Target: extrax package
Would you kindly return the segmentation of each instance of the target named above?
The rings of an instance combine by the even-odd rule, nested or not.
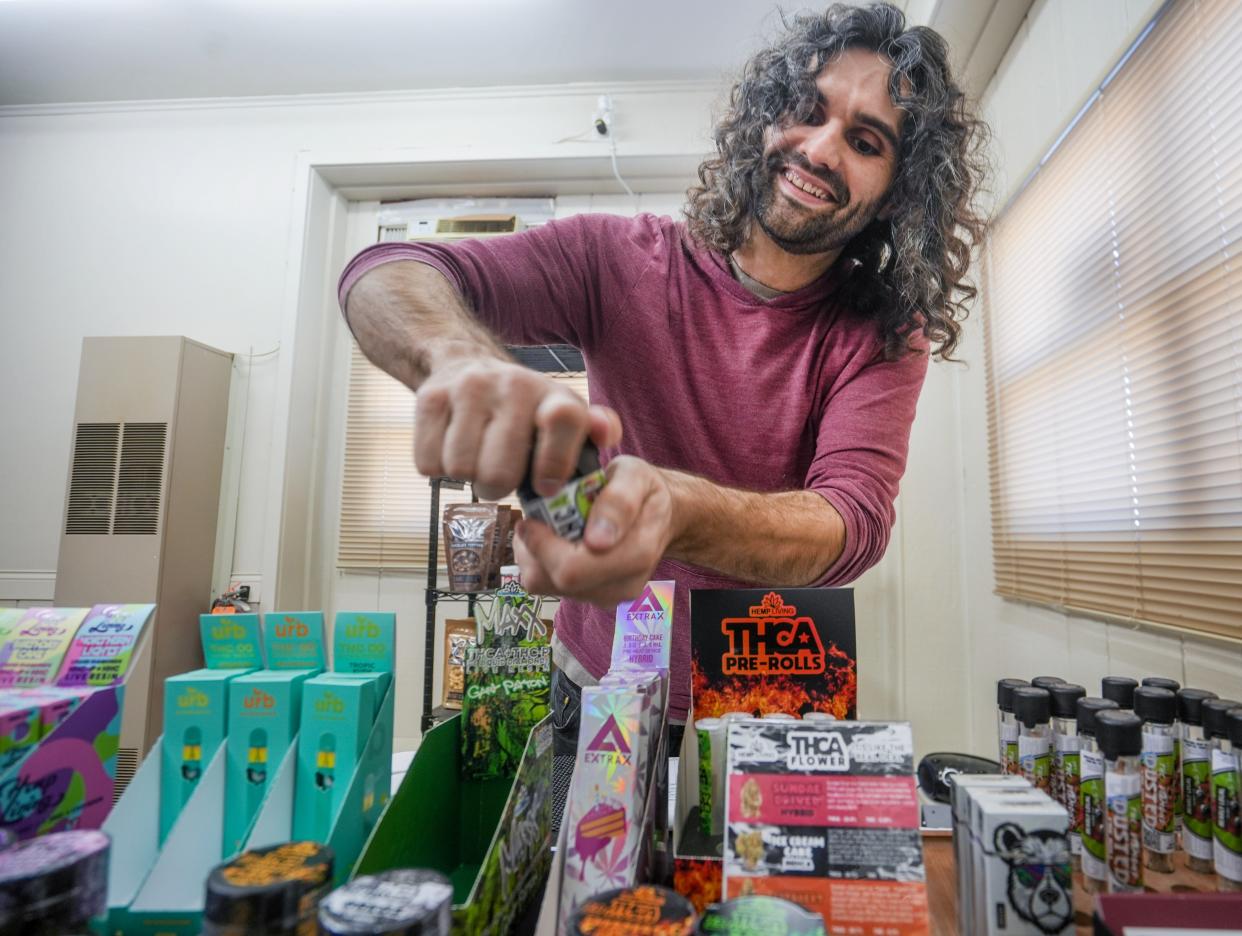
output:
[[[619,604],[612,663],[600,685],[583,688],[578,750],[562,831],[564,861],[559,908],[562,928],[591,895],[629,885],[645,878],[652,843],[650,833],[657,825],[662,784],[674,590],[672,582],[651,582],[636,601]]]

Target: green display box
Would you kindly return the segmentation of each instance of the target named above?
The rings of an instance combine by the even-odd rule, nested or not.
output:
[[[508,933],[517,917],[539,895],[551,865],[553,734],[550,716],[532,728],[516,777],[480,780],[461,778],[460,715],[427,732],[409,769],[367,843],[354,869],[354,876],[396,868],[430,868],[446,874],[454,885],[453,936],[485,936]]]

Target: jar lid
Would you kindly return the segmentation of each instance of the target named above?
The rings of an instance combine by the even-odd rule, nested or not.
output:
[[[1064,684],[1066,681],[1060,677],[1054,676],[1038,676],[1030,680],[1030,684],[1038,688],[1049,690],[1055,685]]]
[[[1118,704],[1114,701],[1098,697],[1087,697],[1077,700],[1076,707],[1077,728],[1080,735],[1096,736],[1096,716],[1099,712],[1119,709]]]
[[[1048,690],[1030,686],[1024,686],[1013,689],[1013,711],[1018,721],[1027,728],[1031,728],[1038,724],[1047,723],[1051,716],[1051,698]]]
[[[1176,692],[1179,705],[1179,719],[1184,723],[1194,725],[1202,725],[1202,705],[1205,700],[1217,698],[1217,694],[1208,690],[1192,688],[1182,688]]]
[[[1180,683],[1176,680],[1170,678],[1151,676],[1141,679],[1141,686],[1148,687],[1153,687],[1166,689],[1175,693],[1181,688]]]
[[[327,936],[447,936],[450,931],[453,888],[449,879],[439,872],[422,869],[396,869],[373,875],[361,876],[331,892],[319,905],[320,930]]]
[[[1025,680],[1014,678],[1004,678],[997,681],[997,706],[1004,712],[1013,713],[1012,693],[1015,688],[1031,685]]]
[[[1175,692],[1165,688],[1143,685],[1134,690],[1134,711],[1143,721],[1170,725],[1177,717],[1178,704]]]
[[[312,841],[298,841],[244,852],[233,859],[215,867],[207,879],[204,921],[219,925],[244,923],[257,927],[263,926],[275,929],[294,926],[304,918],[307,897],[330,886],[333,872],[333,852],[328,846]]]
[[[751,895],[739,897],[719,904],[710,905],[700,919],[695,931],[700,936],[780,936],[813,936],[824,933],[822,917],[789,900],[772,896]]]
[[[1226,714],[1231,710],[1242,707],[1242,703],[1235,700],[1223,699],[1207,699],[1202,704],[1202,715],[1204,731],[1207,737],[1227,737],[1227,731]]]
[[[1131,709],[1133,705],[1133,692],[1138,685],[1138,681],[1129,677],[1107,676],[1101,680],[1101,695],[1105,698],[1115,701],[1122,709]]]
[[[605,931],[611,936],[687,936],[693,929],[695,916],[692,904],[679,893],[657,885],[641,885],[631,888],[624,888],[608,891],[589,898],[571,917],[568,931],[575,936],[588,936],[599,931]]]
[[[1087,693],[1085,687],[1077,684],[1061,683],[1048,688],[1051,699],[1052,715],[1061,718],[1076,718],[1077,699],[1086,697]]]
[[[107,886],[110,840],[107,834],[97,830],[74,830],[50,834],[18,842],[0,853],[0,932],[24,932],[29,924],[41,921],[46,926],[61,920],[66,924],[89,919],[105,912],[107,904]]]
[[[1115,759],[1121,756],[1138,756],[1142,750],[1142,719],[1132,712],[1119,709],[1096,712],[1095,720],[1095,731],[1098,744],[1107,759]]]

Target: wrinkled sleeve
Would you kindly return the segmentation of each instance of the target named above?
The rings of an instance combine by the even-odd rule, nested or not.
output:
[[[363,275],[385,263],[414,260],[431,266],[448,278],[483,323],[507,345],[560,343],[588,351],[595,347],[601,330],[605,306],[612,298],[626,294],[642,264],[630,262],[635,253],[645,254],[645,241],[652,236],[650,225],[638,220],[594,213],[556,220],[517,234],[447,243],[406,242],[377,244],[363,250],[350,261],[339,280],[338,297],[344,313],[349,291]]]
[[[879,360],[865,366],[829,396],[818,427],[815,454],[806,479],[806,487],[824,497],[843,517],[846,533],[843,554],[814,585],[841,585],[852,581],[878,562],[887,547],[895,516],[894,503],[906,465],[911,427],[928,364],[927,353],[914,353],[892,362]]]

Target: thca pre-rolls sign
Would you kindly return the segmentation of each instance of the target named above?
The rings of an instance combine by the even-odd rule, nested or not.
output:
[[[813,675],[824,673],[825,654],[815,622],[807,615],[798,616],[796,606],[788,605],[780,594],[769,591],[758,605],[750,606],[747,617],[729,617],[721,620],[721,629],[728,640],[728,650],[721,656],[721,670],[724,675],[778,674]]]

